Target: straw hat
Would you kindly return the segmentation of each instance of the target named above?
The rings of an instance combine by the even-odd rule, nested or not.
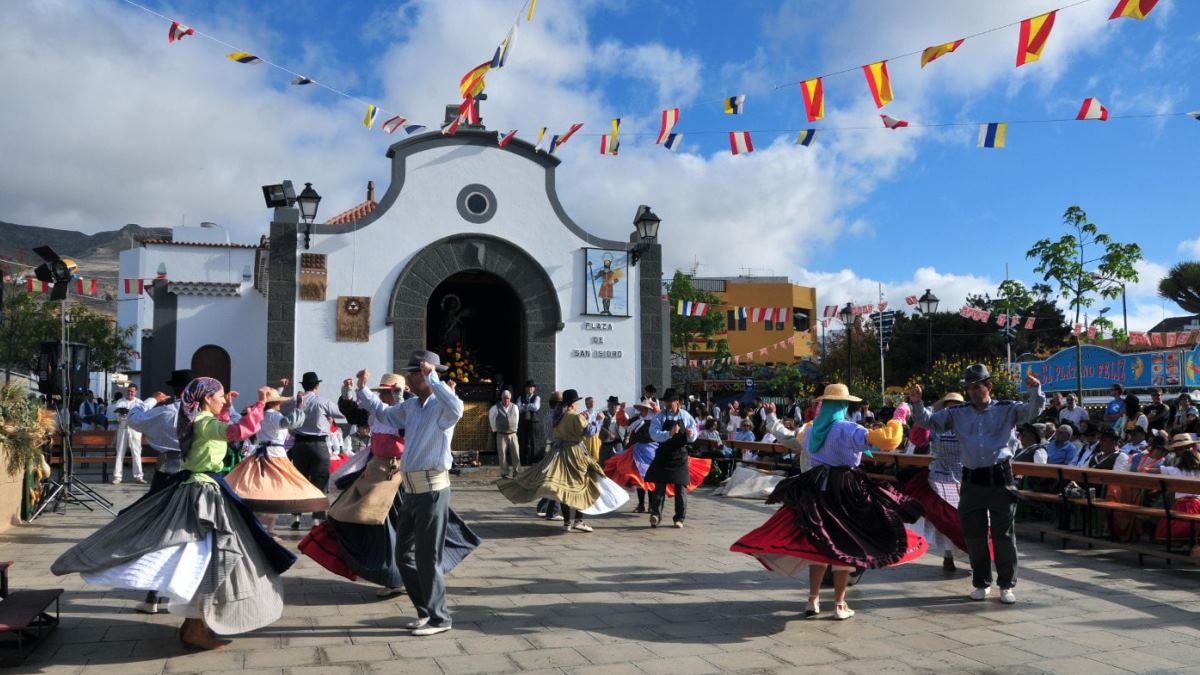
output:
[[[385,373],[381,376],[379,384],[371,389],[375,391],[403,389],[404,381],[400,375],[393,373]]]
[[[826,386],[823,394],[818,400],[840,401],[857,402],[863,399],[853,396],[849,394],[848,388],[845,384],[835,383]]]
[[[290,397],[284,396],[279,393],[278,390],[272,387],[262,403],[266,404],[290,400]]]
[[[638,409],[647,410],[653,410],[653,399],[647,398],[643,398],[642,400],[634,404],[634,408]]]
[[[956,392],[951,392],[944,395],[938,402],[944,405],[950,402],[965,403],[964,397],[960,394]]]
[[[1181,433],[1174,436],[1171,443],[1168,447],[1172,449],[1193,445],[1198,442],[1193,435],[1189,433]]]

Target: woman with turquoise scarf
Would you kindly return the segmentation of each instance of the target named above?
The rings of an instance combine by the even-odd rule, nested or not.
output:
[[[67,551],[50,568],[55,575],[78,573],[90,584],[156,592],[171,599],[171,613],[185,618],[179,636],[186,646],[202,649],[220,649],[226,644],[213,634],[237,634],[269,625],[281,616],[283,605],[281,574],[293,564],[297,557],[274,541],[248,507],[234,493],[219,473],[231,442],[247,439],[257,431],[263,416],[263,401],[272,389],[260,388],[259,398],[234,425],[224,421],[230,405],[222,385],[215,379],[204,377],[193,379],[181,394],[176,433],[185,454],[182,471],[172,475],[168,483],[121,511],[118,517]]]
[[[894,418],[881,429],[869,430],[847,419],[848,403],[862,400],[850,395],[844,383],[826,386],[817,415],[805,440],[811,460],[810,470],[782,481],[768,499],[768,503],[782,503],[782,507],[763,525],[740,538],[730,549],[753,556],[768,570],[795,577],[808,568],[810,591],[805,613],[810,619],[820,614],[819,591],[827,567],[832,567],[835,597],[834,618],[842,621],[855,615],[844,600],[849,577],[854,570],[873,569],[905,563],[920,557],[928,547],[924,539],[904,527],[924,515],[921,505],[887,485],[874,481],[858,468],[863,453],[874,447],[890,452],[903,440],[903,426]]]

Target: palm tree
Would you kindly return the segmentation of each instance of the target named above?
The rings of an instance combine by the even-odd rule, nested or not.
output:
[[[1170,271],[1167,276],[1160,280],[1158,287],[1159,296],[1163,298],[1174,302],[1187,312],[1200,315],[1200,262],[1182,262],[1175,265]]]

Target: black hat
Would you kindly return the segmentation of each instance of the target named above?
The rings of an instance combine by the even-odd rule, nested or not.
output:
[[[173,371],[170,377],[165,384],[177,391],[182,391],[193,378],[191,369],[179,369]]]
[[[1099,436],[1102,438],[1111,438],[1115,440],[1119,440],[1120,436],[1114,428],[1108,425],[1103,425],[1099,432]]]
[[[668,388],[663,392],[662,400],[665,401],[680,400],[680,395],[678,391],[674,388]]]
[[[962,378],[962,384],[965,386],[991,380],[991,376],[987,367],[983,364],[974,364],[967,367],[964,372]]]
[[[620,402],[618,397],[614,395],[610,395],[607,399],[607,404],[615,404],[619,405]]]
[[[440,356],[432,351],[418,350],[412,352],[407,365],[399,370],[402,372],[419,372],[421,362],[426,362],[434,366],[436,371],[440,373],[447,371],[448,367],[441,365]]]
[[[1024,423],[1017,428],[1018,433],[1031,433],[1041,438],[1041,429],[1037,426],[1031,423]]]
[[[567,389],[562,392],[562,399],[561,403],[564,407],[568,407],[581,399],[576,390],[574,389]]]
[[[301,382],[302,387],[308,389],[317,385],[322,382],[322,381],[315,372],[310,371],[303,374]]]
[[[536,382],[532,379],[527,379],[525,383],[524,387],[536,387]]]
[[[646,384],[642,391],[644,391],[652,393],[657,393],[657,391],[656,387],[652,384]]]

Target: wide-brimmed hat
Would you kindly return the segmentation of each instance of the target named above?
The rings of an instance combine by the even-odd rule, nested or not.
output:
[[[972,364],[964,370],[961,382],[965,386],[987,381],[993,379],[987,367],[983,364]]]
[[[442,365],[440,359],[439,355],[432,351],[420,350],[411,352],[409,360],[406,366],[400,369],[403,372],[419,372],[421,362],[427,362],[433,366],[438,373],[445,372],[448,368]]]
[[[582,399],[581,398],[575,389],[567,389],[562,392],[562,401],[561,403],[565,408]]]
[[[170,378],[166,382],[167,385],[178,390],[183,390],[193,378],[191,369],[179,369],[172,371]]]
[[[634,403],[634,409],[653,410],[653,399],[646,398]]]
[[[667,388],[663,393],[662,398],[663,402],[664,401],[680,400],[680,395],[678,391],[674,388]]]
[[[301,384],[303,387],[308,388],[315,386],[323,382],[315,372],[309,371],[302,374]]]
[[[850,395],[848,388],[845,384],[837,383],[826,385],[822,396],[818,400],[857,402],[863,399]]]
[[[379,384],[371,389],[377,391],[403,389],[404,381],[400,375],[393,373],[385,373],[381,376]]]
[[[270,391],[264,399],[262,403],[266,404],[287,401],[291,397],[283,396],[275,387],[270,387]]]
[[[1120,436],[1114,428],[1108,425],[1103,425],[1099,432],[1100,438],[1111,438],[1115,440],[1119,440]]]
[[[619,405],[620,401],[618,397],[614,395],[610,395],[607,399],[607,404]]]
[[[1185,447],[1197,443],[1196,437],[1189,433],[1181,433],[1173,436],[1172,441],[1168,447],[1172,449],[1181,447]]]
[[[942,397],[938,402],[944,405],[951,402],[965,403],[964,397],[960,394],[956,392],[949,392]]]

